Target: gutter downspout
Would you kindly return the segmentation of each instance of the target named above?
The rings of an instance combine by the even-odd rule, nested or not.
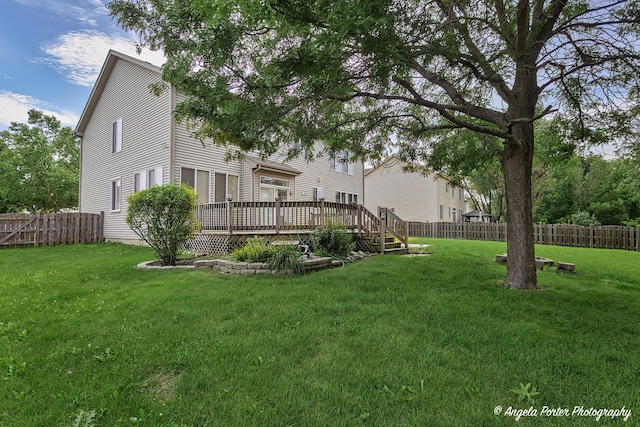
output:
[[[259,164],[257,164],[257,166],[252,172],[252,202],[255,202],[255,193],[256,195],[255,188],[255,173],[262,169],[262,166]]]
[[[175,177],[175,136],[176,132],[175,127],[175,120],[173,114],[176,104],[176,98],[177,98],[175,86],[172,83],[170,91],[170,116],[169,121],[170,125],[169,138],[169,183],[174,183]]]

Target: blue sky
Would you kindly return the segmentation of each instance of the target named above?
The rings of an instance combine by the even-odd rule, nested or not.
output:
[[[26,122],[28,110],[34,108],[58,117],[64,125],[75,127],[110,48],[136,57],[134,43],[137,39],[135,35],[124,31],[109,16],[105,0],[2,0],[0,11],[0,130],[6,129],[12,121]],[[144,51],[139,57],[160,66],[163,61],[161,53]]]

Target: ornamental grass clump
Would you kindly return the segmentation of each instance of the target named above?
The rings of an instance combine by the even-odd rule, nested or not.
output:
[[[176,265],[178,257],[187,241],[192,238],[199,227],[196,216],[197,199],[194,191],[191,187],[172,184],[161,186],[157,186],[134,193],[127,198],[128,208],[125,220],[131,229],[154,250],[157,258],[163,266],[168,265]]]
[[[304,259],[302,254],[296,245],[281,245],[273,252],[268,261],[269,268],[272,270],[282,271],[291,270],[296,274],[304,274],[306,270],[305,271]]]

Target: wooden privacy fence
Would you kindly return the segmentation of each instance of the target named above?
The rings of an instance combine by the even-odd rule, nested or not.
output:
[[[0,214],[0,247],[31,246],[41,246],[63,244],[103,242],[103,236],[104,212],[99,214],[77,213],[35,214]]]
[[[536,244],[542,244],[577,247],[601,248],[640,251],[640,227],[612,226],[596,226],[592,227],[564,224],[534,224],[534,240]],[[506,223],[484,223],[462,222],[458,223],[444,222],[427,223],[421,222],[409,222],[409,236],[416,237],[444,238],[495,241],[506,241],[507,233]]]

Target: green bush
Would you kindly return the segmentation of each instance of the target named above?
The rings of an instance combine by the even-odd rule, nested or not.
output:
[[[597,220],[596,216],[585,211],[578,211],[570,216],[570,223],[572,224],[584,226],[598,226],[602,224]]]
[[[267,245],[263,237],[255,236],[248,239],[246,244],[242,247],[234,251],[232,255],[237,261],[244,262],[268,262],[271,256],[277,249],[273,246]]]
[[[311,235],[311,245],[314,251],[338,257],[346,257],[354,248],[351,234],[347,230],[345,226],[340,221],[327,220],[324,226],[313,231]]]
[[[196,216],[196,196],[194,190],[189,187],[173,184],[161,186],[157,186],[134,193],[127,198],[128,208],[125,220],[132,230],[146,242],[154,250],[157,257],[162,265],[176,265],[177,260],[183,246],[194,234],[198,227]]]
[[[270,270],[293,270],[294,273],[299,274],[305,274],[304,260],[300,251],[296,245],[280,245],[273,253],[269,259],[268,263]]]
[[[629,221],[623,221],[623,224],[627,226],[632,227],[640,226],[640,217],[639,217]]]

